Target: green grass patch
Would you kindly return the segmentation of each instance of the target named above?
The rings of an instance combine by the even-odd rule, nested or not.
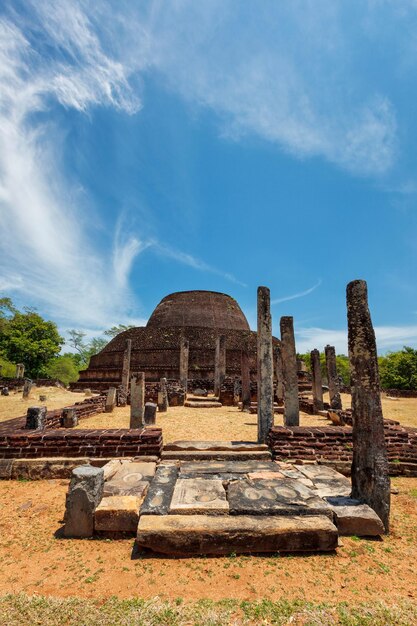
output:
[[[155,598],[151,600],[136,599],[122,600],[112,597],[103,602],[76,598],[61,599],[50,597],[9,594],[0,598],[0,623],[10,626],[26,626],[30,624],[40,624],[49,626],[190,626],[262,625],[283,625],[289,623],[306,626],[330,626],[339,624],[343,626],[407,626],[417,622],[417,607],[409,601],[390,606],[382,603],[369,603],[353,604],[345,602],[336,604],[321,604],[307,602],[303,600],[253,601],[222,600],[217,602],[205,600],[186,604],[180,597],[171,602]]]

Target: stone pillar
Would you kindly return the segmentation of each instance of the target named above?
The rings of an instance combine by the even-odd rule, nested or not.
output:
[[[94,530],[94,513],[103,496],[104,480],[104,473],[103,468],[99,468],[88,465],[82,465],[73,470],[68,493],[66,497],[65,523],[64,534],[67,537],[76,537],[81,538],[92,537]]]
[[[278,404],[282,404],[284,399],[284,386],[283,373],[282,354],[281,345],[275,347],[274,353],[275,375],[277,383],[276,393]]]
[[[184,389],[187,394],[188,380],[188,376],[189,354],[189,341],[182,337],[181,339],[180,352],[180,379],[181,385]]]
[[[241,393],[242,411],[248,412],[250,408],[251,404],[250,377],[249,357],[247,349],[241,350]]]
[[[27,409],[26,424],[25,428],[33,430],[42,430],[46,427],[47,407],[41,406],[43,407],[30,407]]]
[[[168,401],[167,384],[167,379],[165,378],[161,378],[160,381],[160,390],[158,393],[158,411],[161,412],[167,412],[168,407],[169,405]]]
[[[63,408],[61,420],[61,424],[63,428],[72,428],[78,425],[78,419],[76,409],[72,407]]]
[[[320,354],[319,350],[315,349],[310,352],[311,358],[312,386],[313,398],[313,405],[316,412],[324,409],[323,400],[322,377],[321,371],[320,358]]]
[[[226,339],[225,335],[221,335],[216,338],[215,357],[215,371],[214,394],[215,396],[219,396],[221,386],[224,380],[226,373]]]
[[[285,316],[280,319],[281,345],[282,362],[284,385],[284,426],[299,426],[299,407],[298,384],[298,372],[296,352],[293,322],[293,317]]]
[[[367,286],[364,280],[356,280],[347,285],[348,342],[352,389],[353,447],[353,456],[351,477],[352,483],[352,497],[365,501],[379,515],[387,533],[389,529],[390,495],[390,481],[381,402],[376,342],[367,300]]]
[[[130,428],[135,429],[142,428],[144,424],[145,389],[145,374],[141,372],[134,375],[131,380],[130,401]]]
[[[126,348],[124,352],[123,358],[122,371],[122,378],[120,387],[119,398],[119,406],[126,406],[129,385],[130,375],[131,346],[132,342],[130,339],[127,339],[126,344]]]
[[[272,323],[270,311],[270,290],[266,287],[258,287],[257,320],[257,353],[258,397],[258,443],[267,443],[268,435],[273,423],[273,363],[272,340]]]
[[[28,399],[32,388],[32,380],[27,378],[26,378],[24,382],[23,393],[23,399]]]
[[[328,345],[325,348],[326,367],[328,382],[330,402],[331,409],[340,410],[342,409],[342,405],[339,388],[339,380],[337,372],[335,347]]]
[[[23,378],[24,376],[25,367],[23,363],[18,363],[17,365],[16,363],[16,368],[15,377],[18,378]]]
[[[116,393],[117,391],[115,387],[112,387],[108,389],[105,406],[105,412],[113,412],[114,409],[116,404]]]
[[[145,405],[144,412],[144,424],[147,425],[154,425],[156,422],[156,416],[157,404],[151,402],[147,402]]]

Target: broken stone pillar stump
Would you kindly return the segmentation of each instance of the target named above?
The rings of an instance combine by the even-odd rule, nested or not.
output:
[[[272,323],[270,311],[270,290],[266,287],[260,286],[258,289],[257,312],[257,345],[258,399],[258,443],[267,443],[269,432],[273,425],[273,364],[272,341]]]
[[[32,380],[30,379],[25,379],[24,383],[23,392],[23,399],[28,399],[32,388]]]
[[[15,377],[18,378],[23,378],[24,376],[25,367],[23,363],[18,363],[17,365],[16,363],[16,368]]]
[[[180,378],[181,385],[184,389],[187,394],[188,382],[188,376],[189,354],[189,341],[182,337],[180,347],[180,362],[179,366]]]
[[[323,397],[322,378],[320,360],[320,353],[316,348],[310,352],[311,358],[312,386],[313,398],[313,405],[315,411],[324,410]]]
[[[46,402],[47,400],[47,396],[43,394],[40,394],[39,396],[39,400],[42,402]]]
[[[215,359],[214,368],[215,372],[214,391],[214,396],[219,396],[221,386],[224,380],[226,371],[226,339],[225,335],[221,335],[216,338],[215,355]]]
[[[325,349],[326,366],[327,372],[330,402],[331,408],[338,410],[342,409],[342,405],[339,388],[339,380],[337,372],[336,357],[335,349],[333,346],[327,345]]]
[[[284,426],[299,426],[299,407],[298,384],[298,371],[295,342],[293,323],[293,317],[289,316],[283,316],[280,321],[281,343],[282,364],[284,383]]]
[[[112,387],[110,387],[107,393],[105,407],[105,412],[113,412],[114,409],[116,404],[116,388]]]
[[[167,412],[169,404],[168,402],[167,385],[167,379],[165,378],[161,378],[160,381],[160,390],[158,393],[158,408],[159,412]]]
[[[27,409],[26,424],[25,428],[33,430],[42,430],[46,427],[47,407],[30,407]]]
[[[62,412],[61,420],[61,424],[63,428],[72,428],[78,425],[78,419],[76,409],[71,407],[72,408],[64,408]]]
[[[145,390],[145,375],[143,372],[139,372],[132,377],[131,382],[130,405],[130,428],[138,429],[143,427],[144,423]]]
[[[250,380],[250,373],[249,358],[248,351],[245,349],[241,351],[241,393],[242,411],[249,411],[251,403]]]
[[[1,390],[1,395],[4,396],[9,396],[9,391],[8,387],[3,387]]]
[[[368,305],[366,281],[356,280],[347,285],[348,342],[352,389],[352,412],[353,424],[352,428],[353,454],[351,478],[352,482],[352,498],[360,499],[369,505],[381,519],[385,528],[385,532],[389,532],[390,494],[390,481],[381,402],[376,342],[374,331]]]
[[[156,418],[157,404],[151,402],[147,402],[145,405],[144,414],[144,424],[147,425],[152,425],[156,423]]]
[[[80,538],[91,537],[94,531],[94,513],[103,496],[104,478],[104,473],[103,469],[87,465],[82,465],[73,470],[68,493],[66,497],[66,503],[64,536],[69,537],[76,537]]]

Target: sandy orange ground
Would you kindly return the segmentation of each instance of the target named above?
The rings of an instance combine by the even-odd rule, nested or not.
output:
[[[86,398],[85,393],[76,393],[57,387],[33,387],[29,397],[26,401],[22,397],[22,392],[18,392],[10,391],[10,396],[0,396],[0,422],[8,420],[15,417],[19,417],[26,414],[28,407],[33,406],[45,405],[50,410],[61,408],[69,406]],[[39,402],[39,396],[41,394],[47,396],[47,402]]]
[[[56,480],[25,482],[0,480],[0,595],[6,592],[96,598],[114,595],[124,598],[131,596],[193,599],[204,598],[218,599],[233,597],[239,599],[280,598],[338,602],[382,600],[389,603],[417,596],[415,571],[417,528],[417,478],[397,478],[392,481],[400,493],[392,496],[391,534],[380,541],[343,538],[343,546],[331,554],[287,556],[248,556],[217,558],[170,558],[147,556],[132,558],[133,538],[122,539],[66,540],[54,537],[61,524],[68,481]]]

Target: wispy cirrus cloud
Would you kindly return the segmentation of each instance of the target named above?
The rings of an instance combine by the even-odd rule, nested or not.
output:
[[[284,302],[304,297],[312,293],[322,284],[322,280],[320,278],[316,284],[309,288],[303,291],[298,292],[294,294],[285,296],[271,300],[271,305],[275,305]]]
[[[343,354],[347,354],[347,331],[340,329],[327,329],[316,327],[309,328],[296,328],[296,336],[297,352],[304,353],[316,348],[322,351],[327,344],[335,346],[337,353]],[[417,344],[417,325],[393,326],[374,326],[378,351],[382,353],[391,350],[396,350],[401,349],[404,345]]]

